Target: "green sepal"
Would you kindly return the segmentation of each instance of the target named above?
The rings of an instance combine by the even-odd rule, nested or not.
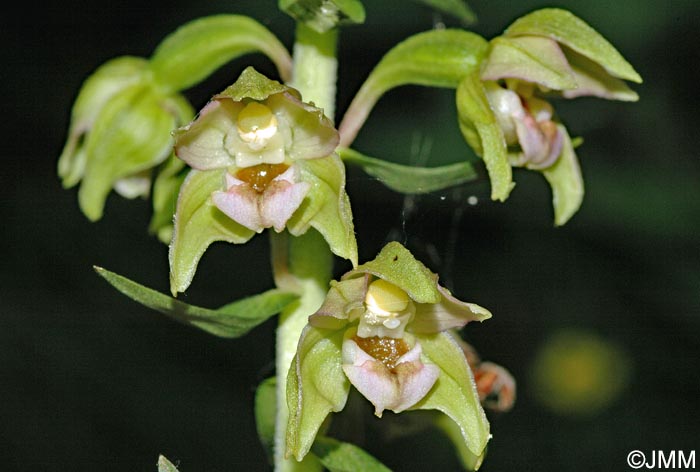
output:
[[[84,174],[78,195],[80,208],[92,222],[101,218],[106,199],[114,185],[118,180],[154,167],[166,159],[172,146],[171,132],[177,125],[176,116],[171,113],[163,103],[165,99],[154,90],[150,84],[139,83],[124,89],[112,96],[101,110],[86,140],[85,147],[86,158]]]
[[[234,338],[242,336],[272,316],[278,313],[288,305],[298,299],[298,295],[276,289],[269,290],[263,293],[245,298],[226,305],[214,310],[187,304],[150,288],[144,286],[127,278],[99,267],[95,267],[96,272],[119,291],[133,300],[145,306],[168,316],[181,323],[194,326],[217,336],[227,338]]]
[[[466,471],[475,471],[479,469],[482,464],[486,454],[488,447],[486,447],[481,455],[476,455],[469,450],[464,441],[460,427],[448,416],[439,412],[435,412],[436,416],[434,422],[435,426],[442,431],[453,444],[458,457]]]
[[[298,236],[306,232],[310,226],[315,228],[325,239],[333,253],[350,261],[355,267],[358,262],[358,256],[350,201],[345,189],[345,168],[339,157],[334,154],[328,157],[319,159],[297,160],[294,165],[299,168],[300,180],[310,183],[312,187],[301,205],[287,223],[287,228],[292,235]]]
[[[288,80],[291,76],[291,58],[286,48],[273,33],[253,19],[245,16],[224,14],[205,17],[189,22],[164,39],[155,50],[150,63],[156,82],[162,87],[170,91],[184,90],[202,81],[221,66],[244,54],[260,52],[269,57],[276,66],[283,80]]]
[[[554,210],[554,221],[556,226],[564,225],[579,209],[584,195],[584,183],[579,163],[566,128],[561,125],[557,126],[563,134],[564,139],[561,154],[555,163],[550,167],[542,171],[552,190],[552,202]]]
[[[325,437],[317,437],[310,451],[319,458],[322,465],[330,472],[353,472],[357,471],[368,472],[390,472],[392,471],[367,452],[361,448],[352,444]]]
[[[248,66],[240,75],[236,81],[222,92],[216,95],[215,98],[229,98],[238,103],[244,99],[252,99],[258,101],[266,100],[270,96],[275,94],[293,90],[289,87],[277,81],[273,80],[258,72],[252,66]]]
[[[274,444],[275,422],[277,408],[276,397],[276,377],[270,377],[262,382],[255,391],[254,410],[257,434],[270,463],[273,463],[274,451]]]
[[[368,273],[385,280],[397,286],[406,292],[417,303],[438,303],[443,299],[437,287],[437,276],[433,273],[412,255],[409,250],[399,243],[394,241],[385,245],[375,259],[365,263],[350,271],[343,276],[343,280],[360,276]]]
[[[504,36],[543,36],[548,37],[570,48],[602,66],[611,75],[618,78],[638,83],[642,83],[642,78],[614,47],[601,35],[581,19],[568,11],[555,8],[545,8],[531,13],[518,19],[506,29]]]
[[[296,355],[293,360],[288,374],[286,396],[289,413],[286,437],[286,452],[301,461],[309,451],[322,424],[330,413],[341,411],[344,407],[349,394],[350,384],[343,371],[341,354],[344,330],[332,331],[317,328],[307,325],[301,335]]]
[[[414,410],[437,410],[447,415],[458,426],[465,446],[476,458],[482,455],[490,438],[489,425],[479,399],[473,375],[463,351],[451,334],[447,332],[443,332],[432,335],[415,335],[423,350],[423,356],[427,362],[437,365],[440,369],[440,375],[436,383],[426,396],[410,409]]]
[[[223,241],[235,244],[242,244],[252,238],[255,232],[235,222],[215,207],[211,199],[212,192],[223,189],[225,169],[216,169],[209,171],[191,170],[180,189],[175,217],[173,236],[169,252],[171,291],[173,295],[184,291],[190,284],[194,276],[198,262],[210,244],[216,241]]]
[[[184,162],[171,154],[158,173],[153,185],[152,198],[153,213],[149,225],[149,232],[157,236],[160,241],[166,244],[171,243],[173,232],[173,221],[176,209],[179,190],[187,175],[187,169]]]
[[[563,98],[574,98],[580,96],[594,96],[606,99],[633,102],[639,99],[638,94],[627,85],[627,83],[620,79],[612,76],[600,65],[584,56],[573,51],[567,51],[567,58],[570,64],[578,85],[576,89],[562,91]]]
[[[178,472],[178,470],[168,459],[161,455],[158,460],[157,466],[158,468],[158,472]]]
[[[463,30],[446,29],[422,32],[408,38],[391,49],[374,68],[351,103],[339,128],[342,146],[349,146],[375,104],[382,95],[393,88],[409,84],[436,87],[455,88],[464,77],[478,70],[482,60],[488,49],[488,42],[480,36]]]
[[[535,36],[513,37],[502,37],[494,38],[491,42],[491,49],[481,73],[482,80],[496,80],[508,78],[514,78],[539,84],[549,89],[558,90],[576,89],[577,84],[567,59],[556,42],[548,38]]]
[[[368,174],[376,178],[389,188],[398,192],[408,194],[423,194],[441,190],[467,182],[475,180],[478,176],[471,163],[466,161],[437,167],[419,167],[402,165],[366,156],[352,149],[346,148],[339,148],[338,152],[342,160],[347,163],[358,165]]]
[[[106,103],[116,94],[128,87],[143,80],[144,72],[147,67],[147,61],[143,58],[128,56],[122,56],[110,60],[102,65],[90,76],[83,83],[71,111],[71,120],[68,133],[68,138],[58,162],[58,174],[62,181],[64,188],[70,188],[76,185],[83,176],[87,156],[84,147],[85,136],[90,130]]]
[[[413,0],[417,3],[421,3],[441,12],[453,16],[462,22],[462,24],[467,25],[475,23],[477,19],[475,14],[464,0]]]
[[[482,157],[489,175],[491,186],[491,199],[505,201],[514,185],[512,181],[512,170],[508,158],[505,137],[489,104],[483,84],[477,72],[464,77],[457,88],[456,101],[460,129],[465,139],[478,155]]]
[[[302,23],[319,33],[323,33],[344,24],[362,24],[365,20],[365,12],[363,4],[358,0],[279,0],[278,6],[280,10],[284,11],[298,22]]]

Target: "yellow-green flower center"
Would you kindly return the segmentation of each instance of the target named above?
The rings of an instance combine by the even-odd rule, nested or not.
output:
[[[364,305],[365,309],[358,328],[358,336],[363,337],[377,336],[382,337],[386,336],[399,338],[403,336],[403,330],[415,311],[411,300],[405,291],[393,284],[382,279],[377,279],[370,283],[365,296]]]

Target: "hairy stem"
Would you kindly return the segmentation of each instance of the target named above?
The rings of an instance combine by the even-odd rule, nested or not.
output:
[[[297,291],[300,295],[300,299],[280,314],[276,343],[277,401],[274,453],[275,472],[321,471],[321,467],[317,459],[309,455],[301,462],[285,457],[288,410],[286,396],[286,381],[289,368],[296,352],[298,340],[309,316],[321,306],[327,292],[332,274],[333,256],[324,238],[312,228],[300,237],[292,237],[288,233],[276,234],[271,232],[272,262],[276,284],[281,288]],[[294,48],[294,57],[292,85],[301,92],[304,101],[313,101],[316,106],[323,108],[326,115],[332,119],[334,114],[337,74],[336,46],[338,33],[334,30],[323,34],[314,31],[300,23],[297,27],[297,39]]]

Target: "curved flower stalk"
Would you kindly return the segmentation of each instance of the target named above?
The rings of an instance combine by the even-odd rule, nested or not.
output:
[[[208,245],[217,239],[241,244],[270,227],[279,233],[286,229],[295,236],[303,235],[311,226],[319,231],[336,254],[356,262],[357,254],[349,203],[345,190],[344,168],[335,152],[339,137],[330,119],[318,108],[303,101],[295,89],[267,78],[250,67],[245,69],[237,81],[210,101],[201,111],[195,120],[174,133],[176,155],[194,169],[181,187],[175,219],[175,227],[170,256],[173,279],[173,292],[183,291],[189,284],[197,262]]]
[[[288,452],[300,460],[308,451],[319,427],[329,412],[343,410],[351,384],[375,406],[375,416],[381,417],[385,409],[397,413],[413,409],[436,409],[448,415],[461,429],[464,443],[475,456],[481,456],[489,437],[488,426],[465,354],[451,331],[474,321],[482,321],[491,317],[491,313],[478,305],[457,300],[446,288],[439,285],[437,277],[418,261],[399,243],[393,242],[384,247],[377,258],[347,273],[337,282],[333,282],[323,305],[310,318],[300,340],[296,356],[289,374],[287,398],[290,414],[287,435]]]
[[[614,100],[635,101],[639,98],[623,81],[641,82],[640,76],[609,42],[584,22],[569,12],[557,9],[542,9],[518,19],[503,34],[490,42],[490,50],[483,62],[480,74],[468,77],[460,84],[457,94],[457,104],[460,117],[460,127],[467,141],[487,161],[509,162],[512,166],[541,171],[552,187],[556,225],[562,225],[579,209],[583,196],[583,181],[578,161],[566,128],[558,121],[553,108],[546,99],[550,97],[572,98],[590,96]],[[492,181],[500,177],[495,172],[490,172]]]

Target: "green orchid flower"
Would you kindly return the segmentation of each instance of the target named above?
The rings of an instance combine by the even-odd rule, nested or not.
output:
[[[458,89],[457,98],[461,129],[469,144],[489,162],[496,160],[507,161],[510,165],[542,172],[552,187],[556,225],[563,225],[580,207],[584,191],[582,174],[568,131],[559,121],[548,99],[590,96],[613,100],[636,101],[638,96],[624,81],[641,82],[640,76],[610,43],[583,21],[566,10],[543,9],[524,16],[513,23],[502,36],[493,39],[479,74],[467,77]],[[512,185],[505,185],[498,198],[505,199]],[[510,175],[495,177],[510,181]]]
[[[452,331],[472,321],[482,321],[491,317],[491,313],[477,304],[459,301],[445,288],[438,284],[438,278],[400,244],[395,242],[387,245],[374,260],[361,265],[346,274],[337,282],[333,282],[323,305],[311,316],[299,342],[298,350],[289,375],[287,397],[290,413],[287,448],[299,461],[308,450],[315,434],[329,412],[342,410],[351,384],[374,405],[376,416],[381,417],[386,409],[396,413],[416,409],[433,409],[441,411],[459,425],[465,444],[476,458],[482,455],[489,437],[489,427],[480,403],[473,376],[462,347]]]

